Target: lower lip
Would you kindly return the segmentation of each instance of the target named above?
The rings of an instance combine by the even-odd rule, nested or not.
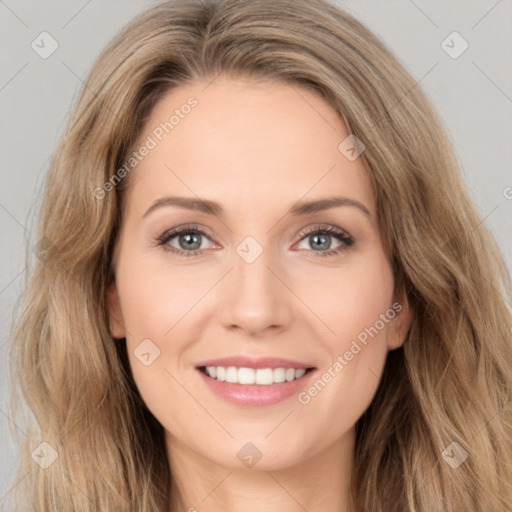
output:
[[[306,373],[300,378],[292,381],[267,385],[247,385],[222,381],[209,377],[200,370],[196,369],[207,386],[216,394],[227,401],[240,406],[251,406],[249,407],[271,405],[282,401],[298,393],[303,389],[315,370],[311,370]]]

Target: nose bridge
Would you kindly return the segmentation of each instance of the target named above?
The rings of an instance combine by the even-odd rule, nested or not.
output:
[[[282,326],[290,320],[291,316],[289,292],[280,280],[275,276],[280,274],[280,266],[271,249],[263,246],[253,237],[247,237],[236,248],[233,257],[233,269],[227,280],[227,285],[223,290],[223,295],[221,316],[223,324],[227,327],[236,325],[253,333],[271,326]]]
[[[269,269],[276,266],[271,250],[267,247],[264,249],[261,245],[256,246],[257,242],[245,241],[236,248],[236,256],[234,259],[234,278],[240,288],[240,293],[269,293],[271,288],[275,288],[275,277]],[[275,295],[276,291],[275,292],[271,295]]]

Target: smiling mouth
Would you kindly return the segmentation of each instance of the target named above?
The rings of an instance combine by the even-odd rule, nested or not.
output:
[[[217,366],[201,366],[197,368],[207,376],[215,380],[234,384],[267,386],[277,384],[294,381],[299,379],[316,368],[302,368],[298,369],[290,368],[260,368],[256,369],[252,368],[228,366],[229,367]]]

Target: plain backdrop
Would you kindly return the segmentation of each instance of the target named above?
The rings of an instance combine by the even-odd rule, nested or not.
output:
[[[23,0],[0,0],[0,151],[1,161],[0,212],[1,246],[0,285],[0,510],[6,510],[7,497],[15,483],[12,479],[18,453],[10,432],[15,426],[8,415],[7,344],[12,324],[15,303],[25,283],[25,251],[35,243],[33,227],[50,156],[62,134],[64,123],[87,71],[102,48],[121,27],[144,8],[154,3],[149,0],[102,1],[98,0],[46,0],[42,2]],[[508,268],[512,269],[512,76],[510,56],[512,48],[512,0],[341,0],[337,2],[373,30],[390,48],[426,92],[441,115],[457,154],[463,174],[485,225],[493,232],[503,252]],[[41,32],[48,32],[59,46],[54,53],[44,60],[32,47],[32,41],[40,41]],[[454,59],[467,43],[468,49]]]

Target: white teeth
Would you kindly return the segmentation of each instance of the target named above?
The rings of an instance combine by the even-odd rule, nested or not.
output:
[[[226,370],[226,379],[225,377],[226,382],[233,383],[237,383],[238,381],[238,371],[236,367],[228,367]]]
[[[285,373],[287,371],[283,368],[275,368],[273,372],[273,381],[276,383],[280,383],[285,382]]]
[[[270,368],[267,368],[263,369],[257,369],[256,372],[256,378],[255,383],[259,385],[269,385],[273,384],[273,370]]]
[[[255,383],[255,370],[251,368],[239,368],[238,371],[238,383],[243,384],[250,384],[250,385]]]
[[[288,382],[300,378],[306,373],[306,369],[280,368],[270,368],[256,369],[244,367],[239,368],[231,366],[230,367],[214,366],[207,366],[205,371],[207,375],[220,381],[225,381],[231,383],[235,383],[251,385],[271,385],[275,383],[279,383]]]
[[[295,372],[295,378],[297,379],[301,377],[305,374],[305,369],[297,369]]]

